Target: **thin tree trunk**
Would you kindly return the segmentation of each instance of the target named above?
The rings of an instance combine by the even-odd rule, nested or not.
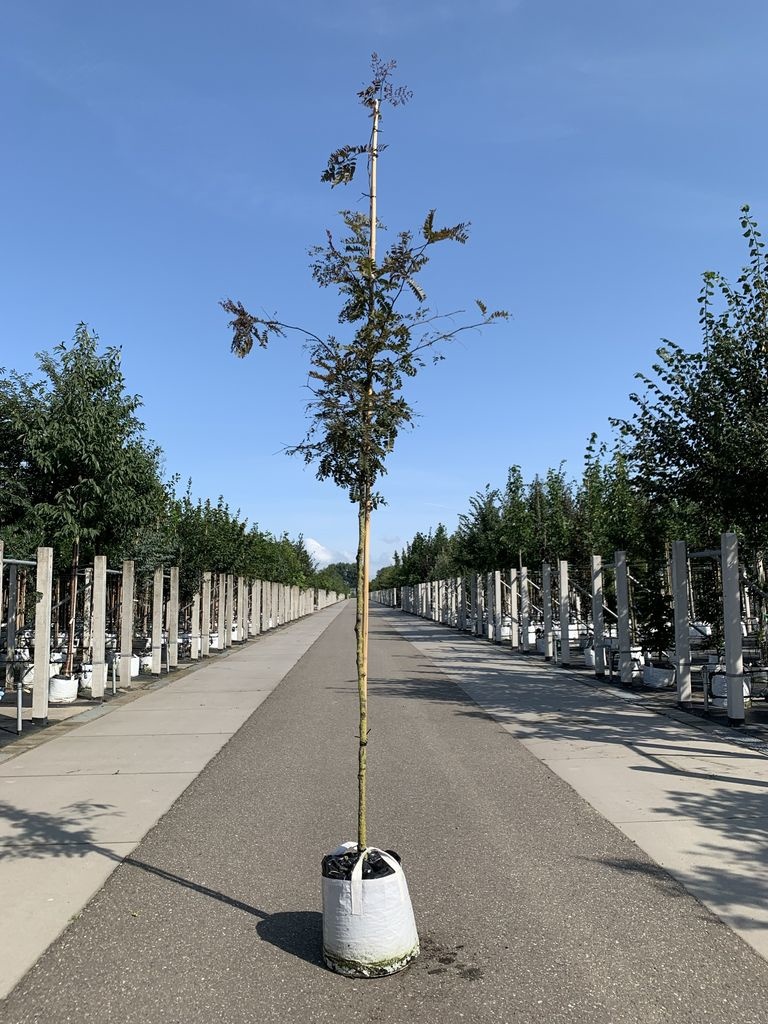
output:
[[[367,844],[366,811],[368,806],[366,801],[368,724],[367,688],[368,674],[368,599],[369,583],[368,579],[370,539],[370,501],[366,490],[361,498],[358,509],[359,521],[359,536],[357,566],[356,633],[357,639],[357,665],[359,708],[358,805],[358,848],[363,851]]]
[[[77,574],[79,562],[79,537],[73,542],[70,582],[70,602],[68,632],[67,656],[63,674],[69,678],[73,674],[74,664],[74,653],[76,618],[77,596]]]

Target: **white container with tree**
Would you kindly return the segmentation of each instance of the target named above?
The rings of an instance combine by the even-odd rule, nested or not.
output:
[[[372,81],[357,94],[371,122],[369,139],[361,145],[346,145],[332,153],[321,179],[333,187],[351,183],[361,157],[368,163],[368,211],[341,211],[343,236],[337,240],[329,230],[325,244],[310,250],[312,277],[321,288],[336,287],[343,302],[337,318],[344,337],[326,336],[279,319],[254,316],[239,302],[228,299],[220,304],[231,317],[233,353],[244,358],[255,344],[265,349],[271,340],[295,331],[307,340],[312,396],[308,408],[310,425],[304,441],[287,450],[315,466],[318,479],[330,479],[348,492],[358,514],[357,586],[355,623],[359,713],[357,841],[345,843],[323,859],[323,955],[329,968],[353,977],[377,977],[397,972],[418,956],[419,944],[407,887],[397,856],[367,844],[366,791],[369,726],[368,703],[368,630],[371,514],[383,499],[375,488],[400,431],[411,424],[413,411],[403,396],[404,380],[416,376],[429,355],[434,362],[441,360],[440,345],[464,331],[507,317],[505,310],[490,311],[477,299],[478,317],[456,324],[461,310],[439,315],[429,307],[418,277],[429,262],[432,246],[444,241],[467,242],[467,224],[436,228],[434,210],[428,212],[418,234],[402,230],[383,254],[377,250],[377,233],[382,227],[377,218],[379,138],[382,104],[398,106],[410,100],[410,91],[391,82],[395,61],[385,62],[372,55]]]

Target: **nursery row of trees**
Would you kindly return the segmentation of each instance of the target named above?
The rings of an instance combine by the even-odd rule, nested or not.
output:
[[[9,553],[18,558],[32,557],[38,544],[52,545],[59,568],[91,563],[94,554],[106,554],[111,564],[133,557],[140,573],[161,564],[179,565],[182,596],[191,595],[203,570],[261,578],[304,587],[315,586],[346,593],[349,589],[342,565],[318,571],[301,537],[276,536],[250,523],[223,500],[192,500],[189,485],[185,494],[177,494],[178,478],[164,479],[162,450],[148,439],[138,415],[141,398],[126,393],[118,348],[100,348],[98,338],[81,323],[72,342],[38,355],[39,374],[35,376],[0,369],[0,535]]]
[[[763,550],[768,531],[768,281],[764,245],[748,207],[743,207],[740,219],[750,258],[734,286],[718,273],[706,272],[699,300],[702,346],[694,352],[665,341],[649,374],[636,374],[641,386],[631,397],[634,409],[627,420],[614,420],[615,435],[610,447],[591,437],[580,478],[569,480],[562,466],[526,483],[517,465],[510,468],[504,488],[487,487],[473,496],[453,535],[440,525],[427,534],[418,533],[373,582],[376,588],[405,585],[467,572],[567,559],[576,566],[586,566],[591,552],[610,557],[615,549],[626,549],[636,572],[657,576],[666,561],[666,543],[679,538],[704,549],[716,546],[721,531],[730,530],[739,534],[743,556],[759,581],[763,576]],[[648,578],[644,581],[658,593],[657,583]]]

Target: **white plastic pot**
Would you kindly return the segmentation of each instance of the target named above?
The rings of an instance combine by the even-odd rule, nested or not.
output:
[[[337,973],[352,977],[381,977],[403,970],[419,953],[419,941],[405,875],[399,862],[384,851],[370,847],[359,857],[349,880],[322,877],[323,921],[323,955],[326,965]],[[364,879],[361,875],[365,854],[375,850],[393,870],[393,874],[378,878]],[[357,844],[347,843],[344,847],[351,850]]]
[[[78,679],[74,676],[70,677],[55,675],[50,679],[49,688],[49,703],[54,704],[67,704],[72,703],[77,699],[78,693]]]
[[[644,665],[642,669],[642,678],[644,686],[654,689],[664,689],[673,687],[675,684],[675,671],[673,667],[668,669],[649,665]]]

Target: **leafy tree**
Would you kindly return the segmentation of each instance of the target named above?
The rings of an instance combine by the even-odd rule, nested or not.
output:
[[[470,511],[460,515],[458,528],[456,532],[456,550],[459,563],[463,566],[482,573],[490,571],[498,567],[499,550],[502,545],[503,527],[501,513],[499,491],[487,485],[485,489],[477,493],[469,499]]]
[[[719,273],[707,271],[699,299],[703,346],[692,353],[669,341],[660,348],[651,375],[637,374],[645,390],[631,396],[636,408],[631,419],[614,421],[625,440],[630,465],[650,499],[672,506],[687,520],[690,539],[705,543],[723,530],[737,530],[755,555],[761,550],[768,527],[768,426],[763,412],[768,405],[768,280],[764,244],[747,205],[742,208],[741,224],[750,258],[734,286]]]
[[[357,567],[355,563],[337,562],[339,563],[331,563],[326,567],[326,571],[330,572],[341,578],[344,583],[343,592],[347,593],[355,589],[357,581]]]
[[[60,557],[65,549],[70,551],[69,634],[65,674],[71,674],[73,666],[78,565],[84,551],[90,556],[126,541],[125,533],[156,514],[163,487],[159,482],[159,450],[143,439],[143,425],[135,414],[141,404],[140,397],[125,394],[119,349],[98,350],[98,338],[80,323],[71,345],[61,344],[50,353],[37,354],[43,377],[34,383],[15,374],[3,380],[4,405],[2,434],[7,448],[2,460],[4,476],[15,466],[19,474],[5,510],[12,526],[25,529],[28,543],[45,539],[54,545]]]
[[[252,315],[241,303],[228,299],[221,304],[231,316],[232,348],[237,356],[246,356],[255,344],[265,348],[271,340],[296,330],[307,339],[312,397],[308,405],[309,428],[305,439],[288,451],[315,465],[318,479],[330,479],[347,491],[358,512],[357,595],[356,625],[358,690],[360,717],[358,787],[358,844],[366,846],[366,777],[368,734],[367,685],[370,518],[383,499],[376,487],[400,431],[412,423],[412,409],[402,394],[404,382],[418,373],[428,353],[460,331],[486,324],[506,315],[503,311],[491,312],[478,301],[479,318],[459,326],[429,309],[420,279],[435,245],[448,240],[463,244],[469,235],[467,223],[437,228],[434,209],[426,215],[418,235],[409,230],[400,231],[383,254],[378,252],[377,172],[382,104],[399,105],[410,99],[410,92],[391,83],[395,62],[384,62],[372,55],[372,81],[357,94],[372,124],[369,138],[361,144],[344,146],[332,153],[321,179],[334,187],[351,183],[361,157],[368,163],[368,212],[341,211],[342,235],[337,239],[329,230],[325,244],[311,249],[311,273],[320,288],[336,288],[342,301],[337,321],[344,337],[319,334],[279,319]]]

